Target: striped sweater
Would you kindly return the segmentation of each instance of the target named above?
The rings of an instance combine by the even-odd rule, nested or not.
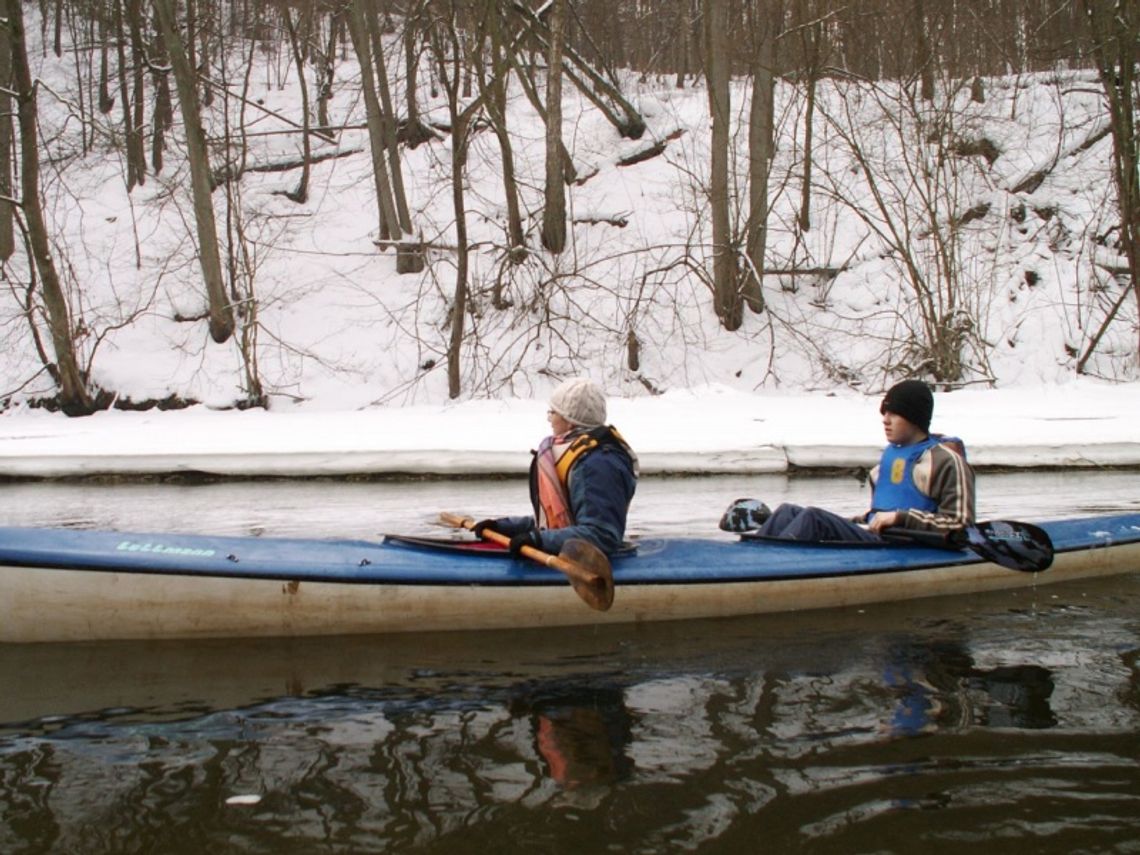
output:
[[[919,491],[935,500],[938,507],[934,512],[912,509],[901,512],[900,526],[904,528],[943,532],[959,529],[975,522],[975,479],[973,470],[954,444],[942,443],[931,447],[920,456],[913,469],[913,479]],[[879,466],[875,465],[870,477],[873,486],[879,476]]]

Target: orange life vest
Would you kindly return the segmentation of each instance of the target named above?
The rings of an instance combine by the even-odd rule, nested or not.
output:
[[[531,469],[531,494],[539,529],[557,529],[573,525],[575,521],[570,505],[569,480],[572,468],[581,459],[604,443],[617,443],[633,457],[629,446],[613,426],[601,426],[587,430],[577,429],[562,436],[551,436],[543,440],[535,454]]]

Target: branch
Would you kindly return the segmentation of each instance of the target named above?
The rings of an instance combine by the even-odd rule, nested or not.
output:
[[[252,107],[284,122],[294,128],[318,137],[328,142],[336,142],[335,138],[323,129],[313,128],[306,128],[301,124],[281,114],[245,97],[232,92],[224,85],[216,82],[210,78],[199,74],[199,79],[226,96],[240,101],[248,106]]]
[[[355,155],[363,152],[362,147],[352,149],[343,149],[335,151],[311,155],[308,159],[302,158],[284,161],[280,161],[244,167],[243,172],[265,173],[270,172],[284,172],[303,167],[307,163],[311,165],[328,160]]]

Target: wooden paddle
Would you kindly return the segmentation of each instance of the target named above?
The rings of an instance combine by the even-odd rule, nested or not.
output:
[[[596,610],[605,611],[611,607],[614,596],[612,570],[608,559],[602,551],[587,541],[575,538],[567,541],[558,555],[553,555],[533,547],[524,545],[520,551],[523,556],[547,567],[558,570],[568,577],[574,590],[585,603]],[[440,519],[445,525],[472,530],[477,522],[472,517],[440,512]],[[483,539],[509,547],[511,538],[494,530],[484,529],[481,535]]]

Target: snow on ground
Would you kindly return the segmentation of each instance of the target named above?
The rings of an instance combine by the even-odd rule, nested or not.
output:
[[[204,472],[234,476],[423,473],[443,475],[520,474],[529,466],[530,452],[548,430],[545,399],[493,400],[342,411],[298,407],[291,411],[216,411],[202,407],[170,412],[108,412],[77,420],[38,411],[14,411],[0,416],[0,476],[44,477],[102,473]],[[883,444],[877,397],[856,394],[744,393],[718,385],[646,398],[610,398],[609,416],[639,453],[644,473],[775,473],[794,468],[871,466]],[[1140,399],[1131,387],[1084,380],[1064,385],[937,393],[933,429],[965,439],[971,461],[979,466],[1140,466]]]
[[[52,390],[15,299],[0,302],[0,395],[14,404],[0,416],[0,476],[197,470],[233,474],[522,472],[546,427],[544,398],[562,377],[589,374],[612,395],[611,417],[640,453],[645,472],[728,472],[871,464],[882,441],[876,408],[882,389],[914,368],[906,342],[923,328],[912,286],[852,152],[862,150],[897,223],[913,231],[909,248],[931,276],[939,255],[906,191],[918,155],[948,166],[936,175],[954,216],[976,208],[986,213],[952,230],[960,279],[936,298],[960,300],[967,340],[962,390],[939,393],[934,428],[963,437],[980,466],[1139,465],[1136,301],[1128,298],[1088,366],[1094,377],[1077,377],[1074,364],[1127,284],[1105,272],[1122,262],[1108,239],[1114,215],[1102,99],[1092,75],[1078,71],[988,81],[987,102],[958,101],[933,116],[904,115],[887,85],[873,92],[830,81],[819,92],[812,230],[798,234],[802,92],[780,83],[768,258],[771,267],[843,267],[837,277],[769,276],[764,283],[769,309],[728,334],[718,326],[705,283],[691,271],[711,268],[705,182],[709,124],[704,90],[629,79],[630,94],[644,111],[650,128],[642,141],[622,140],[587,101],[567,88],[565,136],[583,181],[567,188],[573,226],[568,250],[556,258],[537,249],[544,146],[542,123],[520,92],[513,91],[509,116],[532,253],[520,266],[505,263],[500,157],[493,133],[476,134],[468,154],[467,200],[474,255],[461,398],[449,401],[444,365],[454,273],[453,253],[436,250],[423,277],[395,275],[392,253],[377,253],[375,203],[361,115],[358,74],[350,59],[338,67],[332,110],[349,127],[331,149],[353,153],[314,165],[309,201],[287,202],[294,173],[252,172],[214,197],[219,212],[241,217],[258,309],[257,366],[271,409],[240,412],[242,365],[237,339],[214,345],[196,316],[203,310],[178,130],[162,171],[128,194],[111,115],[91,151],[80,151],[65,97],[40,99],[41,118],[54,162],[44,189],[57,252],[83,314],[85,358],[98,385],[135,401],[172,395],[204,402],[185,411],[109,412],[73,421],[19,404]],[[417,233],[431,244],[455,244],[449,180],[451,141],[446,136],[403,155]],[[953,121],[955,139],[992,141],[998,158],[937,158],[913,137],[925,120]],[[250,99],[286,116],[299,109],[295,75],[254,74]],[[297,137],[267,133],[249,139],[250,164],[265,165],[298,155]],[[36,72],[58,94],[74,89],[72,60],[35,49]],[[665,153],[628,168],[618,158],[665,140]],[[494,308],[489,289],[501,280],[511,309]],[[746,87],[733,92],[738,117],[747,117]],[[747,138],[736,135],[737,168],[743,175]],[[638,339],[640,365],[629,365],[629,334]],[[1045,176],[1031,191],[1017,189],[1027,175]],[[264,113],[257,132],[285,127]],[[424,91],[426,115],[446,114]]]

